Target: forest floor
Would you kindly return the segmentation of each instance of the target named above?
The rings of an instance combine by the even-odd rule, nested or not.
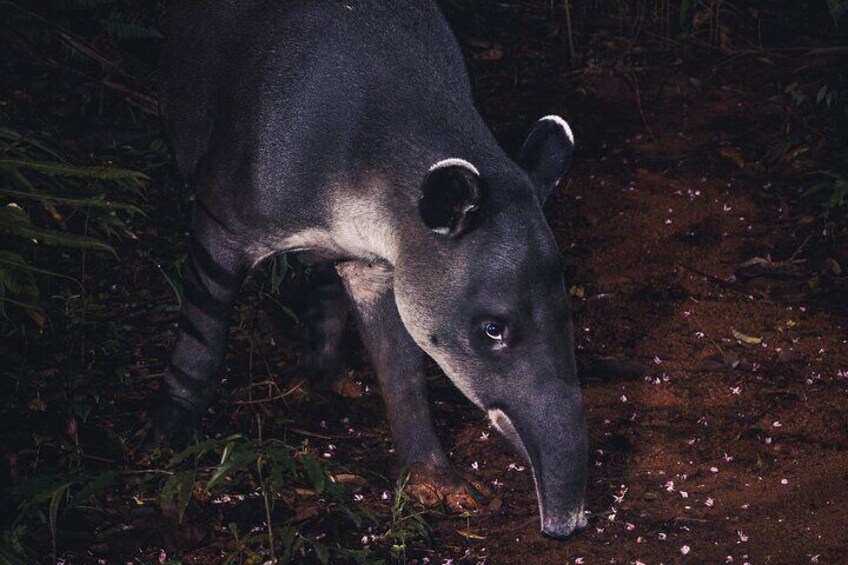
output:
[[[817,208],[802,199],[804,174],[833,167],[825,110],[796,106],[796,91],[815,99],[815,81],[806,74],[834,64],[833,60],[761,50],[708,49],[679,57],[673,49],[637,52],[613,39],[593,46],[600,55],[578,69],[560,67],[532,48],[513,59],[502,55],[499,42],[475,28],[461,35],[481,110],[507,148],[514,149],[533,119],[558,112],[573,125],[578,148],[571,171],[545,210],[563,253],[577,265],[570,290],[591,448],[587,508],[591,513],[589,528],[562,542],[541,537],[530,467],[514,456],[481,414],[431,365],[431,402],[438,430],[456,470],[489,486],[493,496],[486,512],[460,516],[423,510],[431,540],[412,544],[404,559],[421,563],[749,563],[754,564],[845,563],[848,533],[848,242],[829,236]],[[269,298],[267,280],[258,275],[249,280],[234,323],[227,361],[225,392],[216,402],[204,428],[208,435],[257,432],[309,443],[309,450],[366,478],[358,492],[364,506],[378,508],[394,482],[389,435],[374,376],[352,326],[348,340],[349,374],[365,387],[361,399],[338,399],[310,390],[301,366],[306,341],[301,325],[280,312],[279,301],[296,316],[302,309],[303,293],[296,271],[278,298]],[[135,241],[120,246],[122,261],[83,276],[93,300],[79,329],[89,370],[115,377],[105,403],[63,433],[84,451],[88,463],[108,467],[131,451],[116,456],[115,435],[130,438],[165,366],[176,328],[176,302],[164,273],[183,251],[186,207],[172,171],[149,185],[148,216]],[[217,563],[234,551],[229,522],[260,528],[265,516],[260,505],[229,502],[215,506],[199,494],[183,525],[138,526],[152,500],[130,497],[133,487],[125,485],[102,507],[60,524],[67,563],[157,561],[159,553],[186,563]],[[45,384],[37,402],[20,411],[4,411],[6,474],[23,474],[10,451],[30,437],[68,427],[68,420],[51,405],[68,397]],[[29,340],[21,348],[22,364],[6,371],[46,382],[65,371],[66,355],[49,340]],[[292,504],[299,520],[311,520],[319,510],[308,503],[310,492],[297,492],[305,501]]]
[[[542,538],[537,531],[531,478],[507,469],[512,460],[501,447],[479,440],[485,426],[473,421],[454,435],[454,456],[462,470],[479,461],[478,480],[503,482],[504,510],[496,517],[482,518],[472,527],[487,540],[470,542],[444,528],[455,557],[467,550],[494,563],[842,563],[848,546],[848,524],[843,509],[848,502],[848,295],[844,272],[827,266],[848,259],[845,245],[822,245],[820,224],[786,203],[795,178],[783,109],[771,99],[778,73],[770,59],[753,55],[643,68],[636,79],[614,68],[586,72],[564,82],[561,100],[581,147],[563,193],[547,210],[563,250],[575,258],[578,273],[572,300],[576,310],[577,343],[592,449],[589,507],[594,517],[588,530],[561,545]],[[615,366],[623,359],[642,363],[629,380]]]

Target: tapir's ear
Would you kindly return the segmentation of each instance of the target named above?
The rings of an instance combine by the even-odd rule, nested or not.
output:
[[[517,163],[528,173],[536,189],[540,202],[544,203],[570,165],[573,153],[574,139],[571,129],[565,120],[555,115],[551,115],[542,118],[538,121],[528,135],[521,149]]]
[[[461,159],[447,159],[437,163],[430,168],[422,184],[422,194],[418,204],[420,214],[426,226],[435,232],[450,237],[458,237],[472,228],[483,197],[483,187],[478,170],[470,163]]]

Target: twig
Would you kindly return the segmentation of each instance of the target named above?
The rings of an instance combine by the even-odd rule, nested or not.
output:
[[[637,107],[642,120],[645,127],[652,139],[655,140],[656,138],[653,131],[647,122],[645,114],[642,106],[641,99],[640,91],[638,83],[638,79],[634,76],[632,76],[634,86],[636,95]]]
[[[841,47],[824,47],[811,49],[805,53],[808,55],[848,55],[848,46],[843,46]]]
[[[274,534],[272,525],[271,504],[269,493],[269,485],[263,476],[262,469],[264,463],[264,459],[261,454],[257,459],[256,464],[259,481],[262,487],[262,493],[265,511],[267,534],[271,559],[269,560],[272,564],[277,562],[275,555],[275,549]],[[261,413],[256,415],[258,433],[258,437],[260,445],[263,443],[263,433]]]
[[[674,517],[675,521],[691,522],[698,523],[708,523],[708,520],[694,518],[680,517]]]
[[[795,260],[795,258],[799,255],[809,242],[813,236],[812,234],[807,236],[807,237],[801,244],[788,260],[790,262]]]
[[[288,430],[297,434],[310,437],[314,437],[328,440],[337,439],[344,436],[331,436],[323,434],[319,434],[314,432],[297,428],[288,428]]]
[[[575,49],[573,39],[573,35],[571,18],[570,13],[570,0],[564,0],[565,14],[567,35],[568,39],[570,60],[573,64],[575,57]]]
[[[298,390],[305,383],[307,379],[305,378],[301,380],[288,390],[272,397],[262,398],[264,399],[242,400],[233,401],[232,404],[237,405],[253,405],[276,401],[285,398]]]
[[[699,269],[685,265],[679,265],[684,269],[700,276],[704,277],[718,285],[738,292],[742,292],[735,284],[723,279],[705,272]]]
[[[747,298],[750,296],[753,300],[753,293],[740,287],[738,284],[720,278],[695,268],[684,265],[680,265],[680,267],[697,275],[704,277],[708,280],[724,288]],[[765,294],[758,292],[759,295],[758,300],[768,303],[774,303]]]

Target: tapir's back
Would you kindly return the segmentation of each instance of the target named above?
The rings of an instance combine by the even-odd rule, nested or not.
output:
[[[166,23],[167,40],[163,59],[161,100],[166,126],[184,175],[193,176],[204,156],[215,162],[227,161],[237,168],[266,166],[270,159],[279,175],[303,174],[304,165],[321,155],[323,169],[344,169],[351,163],[382,159],[375,155],[389,151],[400,123],[412,136],[435,136],[433,116],[446,112],[456,115],[455,107],[472,107],[470,90],[459,50],[435,3],[428,0],[232,0],[202,1],[176,0],[170,3]]]

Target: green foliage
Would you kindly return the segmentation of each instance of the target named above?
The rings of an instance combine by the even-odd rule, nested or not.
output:
[[[166,515],[172,508],[180,523],[189,520],[189,508],[213,497],[226,495],[250,500],[258,497],[265,507],[265,527],[242,535],[238,524],[229,522],[228,529],[235,542],[225,563],[262,563],[276,559],[279,563],[314,561],[321,562],[380,563],[371,549],[359,547],[359,532],[364,526],[376,527],[391,520],[386,539],[392,542],[392,554],[401,555],[412,540],[427,536],[426,525],[404,492],[406,477],[397,483],[391,515],[376,516],[362,506],[354,503],[351,491],[336,480],[325,462],[311,455],[307,442],[297,449],[277,440],[258,440],[235,434],[223,438],[205,440],[170,457],[163,468],[149,468],[139,471],[129,468],[90,473],[78,467],[62,472],[41,471],[15,487],[12,498],[18,503],[17,519],[0,537],[0,561],[6,556],[8,563],[30,562],[35,552],[26,545],[37,540],[40,529],[49,532],[53,555],[61,555],[62,542],[60,524],[73,510],[86,506],[98,506],[97,498],[114,491],[125,499],[139,491],[158,491],[157,503]],[[127,491],[128,479],[144,477]]]
[[[820,207],[821,214],[831,232],[835,233],[839,230],[848,228],[848,178],[837,172],[828,170],[812,172],[813,177],[820,179],[806,191],[804,196],[815,200]]]
[[[392,542],[391,550],[394,557],[406,562],[406,554],[410,540],[423,539],[429,542],[429,535],[427,525],[422,516],[414,507],[406,489],[409,479],[409,473],[405,472],[396,480],[391,510],[391,523],[388,535]]]
[[[33,551],[26,543],[32,531],[40,525],[48,527],[52,545],[52,555],[57,556],[58,538],[58,523],[65,512],[86,503],[91,496],[106,489],[115,483],[120,475],[116,472],[112,471],[91,475],[85,473],[78,468],[65,472],[46,472],[38,474],[16,486],[13,491],[13,499],[19,501],[17,515],[11,527],[2,532],[2,541],[0,541],[0,556],[6,553],[18,559],[27,560]]]
[[[104,28],[109,34],[121,39],[146,39],[150,38],[161,39],[162,37],[161,33],[147,21],[146,14],[139,12],[124,12],[121,8],[115,7],[110,12],[108,16],[102,23]]]
[[[124,222],[127,217],[141,212],[133,202],[143,198],[142,182],[147,178],[142,173],[108,164],[86,165],[73,164],[42,136],[24,135],[5,127],[0,127],[0,312],[4,312],[7,304],[23,309],[38,326],[44,325],[45,313],[37,282],[41,276],[60,276],[40,251],[41,246],[58,247],[71,250],[116,253],[107,240],[116,237],[134,237]]]
[[[848,0],[826,0],[830,14],[833,19],[835,26],[838,26],[842,18],[848,11]]]
[[[365,521],[377,525],[377,518],[361,507],[350,503],[352,495],[348,488],[335,481],[325,464],[308,452],[308,444],[296,449],[278,440],[249,439],[241,435],[233,435],[220,439],[208,439],[184,450],[173,457],[167,465],[173,472],[160,492],[160,505],[176,505],[181,521],[192,501],[192,493],[200,488],[212,495],[237,492],[251,485],[256,485],[265,508],[266,530],[261,536],[257,531],[242,537],[237,524],[229,524],[229,530],[237,543],[227,562],[236,562],[242,559],[259,559],[266,550],[273,560],[279,557],[279,562],[308,559],[328,563],[332,557],[351,562],[372,562],[369,551],[347,547],[352,528],[361,528]],[[299,520],[297,510],[279,525],[275,525],[275,508],[282,500],[280,492],[312,491],[316,494],[295,502],[311,509]],[[218,462],[199,473],[198,466],[212,457]],[[308,533],[314,529],[322,535]]]

